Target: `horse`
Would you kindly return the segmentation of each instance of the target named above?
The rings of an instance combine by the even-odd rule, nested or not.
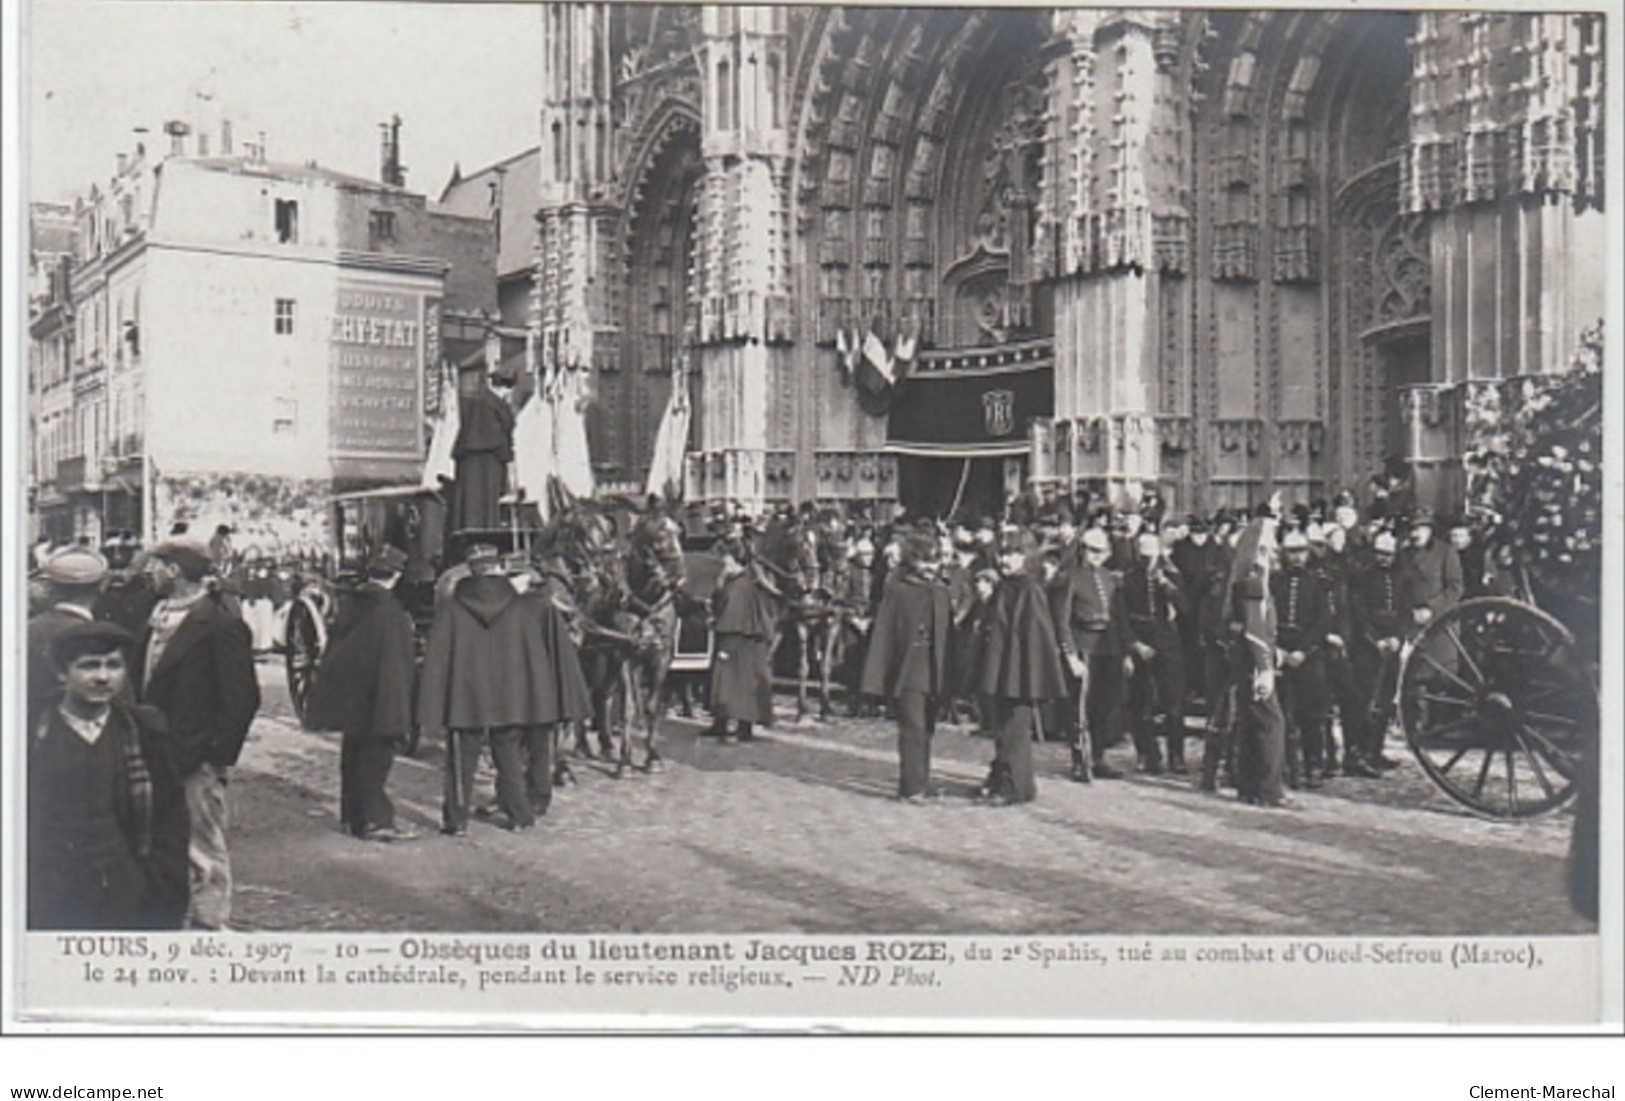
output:
[[[820,526],[805,518],[783,520],[765,530],[758,546],[758,559],[777,579],[785,601],[770,652],[775,654],[786,639],[795,637],[797,653],[797,722],[804,719],[808,710],[807,698],[813,669],[816,665],[820,692],[820,722],[831,718],[831,681],[844,653],[845,625],[834,581],[845,560],[844,540],[830,527]]]
[[[657,517],[645,517],[627,538],[618,537],[608,517],[580,506],[556,520],[552,544],[571,565],[575,601],[580,611],[583,636],[581,649],[583,669],[592,697],[600,754],[614,763],[613,776],[621,779],[633,769],[633,726],[641,726],[644,744],[643,772],[659,772],[663,764],[656,745],[664,704],[664,689],[674,647],[677,614],[676,595],[682,580],[682,555],[674,532]],[[591,759],[594,755],[583,731],[577,731],[577,754]]]

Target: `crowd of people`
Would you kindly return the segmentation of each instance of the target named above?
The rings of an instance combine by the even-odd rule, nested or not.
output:
[[[1402,650],[1430,620],[1467,596],[1513,591],[1515,562],[1483,551],[1485,531],[1462,516],[1440,522],[1429,509],[1360,508],[1346,494],[1328,502],[1181,517],[1165,516],[1155,497],[1121,510],[1051,502],[968,524],[843,522],[839,517],[802,518],[827,530],[857,576],[841,583],[835,614],[857,641],[860,692],[889,701],[899,726],[900,797],[915,802],[931,798],[928,745],[938,720],[968,714],[995,743],[994,759],[980,797],[997,805],[1034,799],[1031,742],[1046,739],[1070,744],[1072,778],[1085,783],[1122,776],[1105,751],[1127,739],[1136,771],[1153,775],[1195,772],[1197,785],[1213,791],[1225,780],[1250,804],[1290,806],[1284,789],[1319,787],[1339,777],[1379,779],[1396,763],[1383,753]],[[749,559],[748,521],[717,519]],[[1185,758],[1193,728],[1206,736],[1199,768]],[[748,572],[766,592],[778,590],[771,565]],[[734,656],[719,627],[718,653]]]
[[[939,722],[967,720],[994,742],[981,800],[1000,806],[1035,799],[1034,741],[1065,741],[1076,782],[1121,778],[1128,759],[1106,754],[1126,739],[1139,773],[1188,774],[1206,791],[1232,784],[1242,800],[1270,808],[1291,805],[1287,788],[1320,786],[1340,777],[1378,779],[1395,764],[1383,754],[1402,650],[1428,622],[1468,595],[1508,589],[1512,563],[1482,551],[1477,533],[1460,518],[1442,524],[1426,509],[1363,516],[1349,497],[1322,504],[1187,517],[1165,516],[1152,498],[1130,508],[1073,509],[1063,502],[958,526],[898,516],[883,525],[815,510],[764,518],[717,516],[714,549],[723,565],[705,612],[713,637],[709,735],[744,743],[773,718],[772,660],[787,611],[787,577],[764,550],[775,524],[813,533],[819,557],[840,559],[831,615],[852,642],[848,687],[855,698],[883,702],[898,728],[899,798],[915,804],[935,798],[930,745]],[[260,702],[249,604],[260,596],[223,582],[230,549],[181,534],[127,559],[75,544],[42,554],[31,582],[27,715],[30,734],[30,926],[36,928],[224,928],[231,918],[226,786]],[[446,747],[442,832],[461,836],[479,816],[523,832],[550,807],[559,728],[592,719],[571,588],[534,562],[479,543],[436,586],[434,618],[419,660],[413,621],[395,591],[405,564],[399,549],[377,547],[339,612],[308,703],[307,726],[341,731],[341,824],[358,839],[412,841],[385,792],[392,759],[413,728]],[[495,802],[477,805],[475,779],[487,746],[496,771]],[[1187,761],[1187,741],[1204,734],[1201,762]]]

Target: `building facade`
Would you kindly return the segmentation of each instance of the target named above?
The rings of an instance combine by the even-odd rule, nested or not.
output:
[[[442,315],[495,316],[494,239],[489,222],[439,210],[397,182],[372,182],[317,166],[267,162],[261,145],[240,154],[189,155],[181,130],[166,158],[121,157],[117,177],[75,204],[74,253],[33,304],[30,410],[34,424],[31,487],[40,534],[59,541],[130,530],[150,540],[180,522],[205,532],[230,524],[239,547],[272,555],[328,550],[333,493],[419,480],[443,362]]]
[[[635,482],[647,467],[660,412],[673,384],[694,392],[686,492],[699,500],[905,502],[932,512],[987,508],[1024,483],[1134,497],[1153,487],[1180,509],[1249,505],[1278,490],[1300,500],[1356,488],[1385,465],[1408,467],[1424,497],[1447,504],[1460,474],[1464,409],[1509,379],[1562,368],[1582,329],[1604,314],[1603,19],[1593,14],[650,6],[571,3],[546,6],[531,330],[542,369],[591,372],[594,462]]]

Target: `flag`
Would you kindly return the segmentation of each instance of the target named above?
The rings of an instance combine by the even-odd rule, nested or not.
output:
[[[857,377],[860,388],[873,395],[883,394],[890,389],[895,381],[895,362],[878,336],[871,329],[865,336],[862,346],[862,355],[858,366]]]
[[[431,438],[421,483],[424,489],[440,489],[442,477],[449,482],[455,478],[455,463],[451,454],[459,425],[458,391],[454,375],[443,374],[441,381],[440,414],[431,427]]]
[[[673,389],[658,429],[645,490],[646,496],[672,496],[666,492],[668,486],[675,486],[680,499],[684,481],[684,463],[690,416],[682,374],[673,378]]]
[[[595,484],[581,398],[582,370],[562,371],[556,398],[553,403],[555,409],[554,440],[556,463],[554,472],[568,491],[577,497],[589,498],[595,495]]]
[[[859,345],[855,335],[849,339],[847,331],[844,326],[837,329],[836,347],[838,355],[838,364],[841,370],[843,383],[850,383],[854,370],[859,349]]]
[[[896,345],[895,358],[894,384],[902,382],[911,371],[917,350],[918,342],[917,324],[915,329],[905,336],[899,338]]]
[[[523,491],[526,499],[537,504],[544,520],[550,517],[546,492],[547,482],[555,467],[554,425],[555,415],[550,403],[539,390],[531,395],[516,417],[513,437],[514,479],[517,488]]]

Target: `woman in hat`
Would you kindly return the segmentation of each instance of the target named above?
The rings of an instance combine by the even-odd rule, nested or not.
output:
[[[713,723],[708,733],[720,736],[725,744],[732,744],[736,737],[729,724],[737,724],[737,738],[746,741],[752,740],[754,723],[771,724],[773,713],[769,651],[777,618],[774,603],[775,591],[751,564],[749,549],[741,539],[727,539],[718,548],[723,559],[721,575],[712,602],[715,641],[710,694]]]

